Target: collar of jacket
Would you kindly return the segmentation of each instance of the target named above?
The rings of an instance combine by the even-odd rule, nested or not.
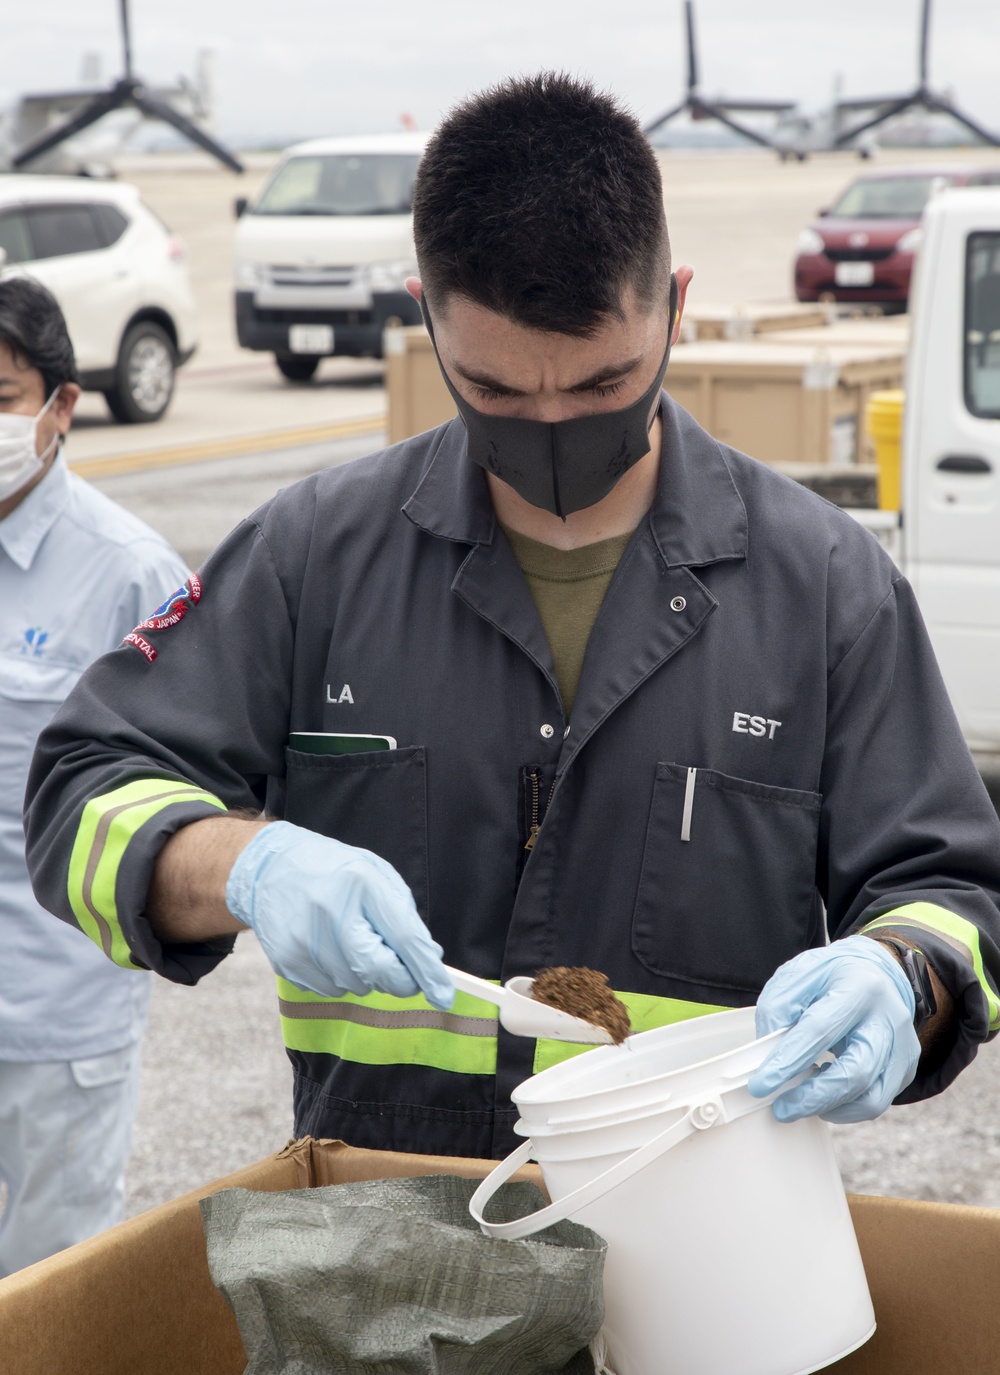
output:
[[[666,567],[703,566],[721,561],[746,558],[748,516],[719,445],[681,408],[664,393],[661,400],[663,438],[657,495],[649,514],[650,527]],[[415,525],[432,535],[457,542],[479,545],[492,543],[497,525],[484,472],[467,458],[465,428],[458,417],[441,430],[428,466],[402,511]]]

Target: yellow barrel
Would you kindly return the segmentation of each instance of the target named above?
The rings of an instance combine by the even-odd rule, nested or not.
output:
[[[866,429],[874,444],[878,468],[878,493],[880,509],[897,511],[901,509],[901,449],[904,391],[896,389],[873,392],[868,399],[865,416]]]

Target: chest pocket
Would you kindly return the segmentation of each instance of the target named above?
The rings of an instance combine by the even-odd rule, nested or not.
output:
[[[26,656],[0,655],[0,695],[11,701],[61,703],[80,679],[82,669],[32,659]]]
[[[425,747],[415,746],[400,749],[331,756],[286,749],[286,786],[284,819],[354,846],[371,850],[393,865],[410,887],[418,910],[426,922],[429,917],[426,772]]]
[[[819,906],[815,878],[821,796],[815,793],[765,785],[708,770],[694,770],[662,762],[657,767],[632,930],[633,951],[642,964],[657,975],[699,985],[756,994],[778,965],[813,943]]]

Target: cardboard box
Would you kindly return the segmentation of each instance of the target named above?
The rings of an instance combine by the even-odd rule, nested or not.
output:
[[[497,1162],[373,1152],[306,1138],[251,1166],[132,1219],[93,1238],[0,1281],[0,1375],[244,1375],[246,1357],[234,1316],[210,1280],[198,1200],[226,1188],[277,1191],[377,1178],[446,1173],[482,1178]],[[516,1177],[541,1181],[536,1166]]]
[[[496,1162],[361,1151],[336,1142],[305,1139],[256,1164],[140,1216],[0,1282],[0,1370],[11,1375],[243,1375],[246,1359],[234,1317],[210,1281],[197,1199],[226,1188],[240,1187],[265,1191],[309,1187],[374,1178],[448,1172],[476,1178],[485,1175]],[[829,1369],[837,1375],[952,1375],[957,1368],[970,1375],[991,1375],[1000,1370],[1000,1326],[995,1311],[1000,1275],[1000,1210],[855,1196],[851,1208],[874,1301],[879,1331],[865,1347]],[[521,1175],[539,1180],[534,1166]]]
[[[837,341],[831,326],[832,344],[797,341],[798,331],[774,343],[772,334],[743,343],[724,340],[680,344],[674,348],[665,383],[666,389],[710,434],[762,461],[775,465],[849,464],[863,460],[864,410],[871,391],[900,387],[903,379],[905,347],[894,342],[867,345]],[[439,425],[455,415],[455,407],[441,377],[431,342],[422,326],[386,330],[386,366],[390,442],[394,443]]]

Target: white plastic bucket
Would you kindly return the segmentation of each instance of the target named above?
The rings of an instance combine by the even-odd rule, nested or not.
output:
[[[600,1116],[617,1115],[637,1107],[662,1106],[668,1094],[714,1089],[720,1077],[752,1072],[781,1033],[755,1041],[755,1008],[747,1007],[704,1016],[634,1035],[609,1055],[577,1057],[523,1082],[511,1095],[526,1126],[591,1123]]]
[[[469,1205],[473,1216],[488,1235],[518,1239],[569,1215],[607,1238],[604,1334],[614,1375],[805,1375],[829,1365],[864,1343],[874,1331],[873,1309],[828,1129],[818,1118],[782,1125],[744,1085],[775,1039],[753,1040],[753,1009],[739,1009],[633,1036],[624,1046],[601,1048],[556,1066],[523,1083],[512,1096],[532,1137],[485,1179]],[[528,1159],[537,1159],[553,1204],[532,1216],[507,1224],[490,1224],[482,1215],[493,1192]]]

